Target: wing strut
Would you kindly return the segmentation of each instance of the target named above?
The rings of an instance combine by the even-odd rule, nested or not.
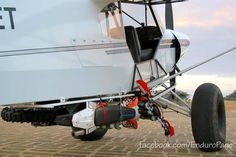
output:
[[[234,47],[230,49],[219,54],[218,55],[211,58],[202,62],[192,66],[181,71],[177,73],[176,74],[164,79],[163,81],[166,81],[170,79],[175,78],[175,77],[180,75],[193,69],[209,62],[220,57],[233,51],[236,50],[236,47]]]
[[[174,78],[178,76],[182,75],[182,74],[187,72],[198,67],[211,61],[220,57],[233,51],[236,50],[236,47],[234,47],[217,55],[213,57],[202,62],[189,67],[177,73],[166,78],[161,80],[162,81],[158,80],[160,79],[154,80],[154,83],[152,82],[151,84],[155,86],[154,87],[161,84]],[[155,83],[156,81],[158,83]],[[157,85],[155,85],[153,84],[155,84]]]

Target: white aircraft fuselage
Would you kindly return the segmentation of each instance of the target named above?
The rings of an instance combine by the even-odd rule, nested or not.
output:
[[[101,10],[113,0],[58,0],[52,3],[47,0],[35,1],[37,0],[4,0],[0,2],[0,100],[0,104],[4,105],[11,104],[55,100],[67,98],[83,97],[112,94],[131,91],[134,78],[135,64],[125,38],[106,36],[100,26],[107,22],[100,18]],[[170,72],[176,63],[176,59],[175,48],[168,47],[168,41],[174,40],[178,39],[181,49],[181,57],[189,45],[188,38],[184,35],[180,34],[170,30],[164,30],[163,34],[155,51],[155,54],[152,59],[141,62],[136,64],[141,66],[147,62],[157,60],[166,72]],[[122,14],[118,19],[120,32],[125,36]],[[147,76],[146,69],[143,66],[143,74]]]

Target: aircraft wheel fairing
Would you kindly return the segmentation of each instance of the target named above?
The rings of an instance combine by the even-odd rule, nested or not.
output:
[[[72,128],[73,130],[72,135],[75,139],[79,139],[83,141],[93,141],[102,139],[104,135],[105,135],[108,130],[108,129],[99,128],[92,132],[86,135],[81,135],[77,136],[74,134],[73,133],[74,132],[75,132],[79,129],[75,128]]]
[[[191,116],[192,130],[195,141],[197,144],[198,148],[204,151],[211,151],[209,152],[216,151],[222,149],[225,142],[226,136],[226,118],[224,100],[222,94],[220,90],[216,85],[209,83],[205,83],[198,87],[194,94],[192,103]]]

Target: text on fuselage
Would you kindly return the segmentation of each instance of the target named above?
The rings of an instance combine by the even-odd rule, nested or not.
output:
[[[15,29],[14,18],[14,14],[12,13],[16,11],[16,8],[12,7],[0,7],[0,30],[2,29],[6,29],[6,25],[8,25],[9,24],[11,29]],[[8,19],[9,23],[7,24],[6,22],[5,24],[1,22],[3,22],[3,19],[7,21],[6,19],[4,18],[8,18],[9,20]],[[5,14],[3,13],[4,11],[5,13]],[[4,15],[6,16],[3,16]]]

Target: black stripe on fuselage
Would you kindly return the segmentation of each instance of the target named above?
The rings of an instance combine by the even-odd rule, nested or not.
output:
[[[86,45],[68,46],[56,47],[42,48],[26,49],[16,50],[0,51],[0,57],[16,56],[25,55],[41,54],[48,53],[64,52],[77,51],[84,50],[101,49],[107,49],[114,48],[127,47],[127,44],[125,43],[105,43],[103,44],[96,44]]]
[[[77,51],[84,50],[101,49],[118,48],[125,47],[127,48],[127,44],[125,42],[123,43],[110,43],[98,44],[84,45],[68,46],[56,47],[42,48],[26,49],[14,50],[0,51],[0,57],[18,56],[25,55],[41,54],[48,53],[57,53],[64,52]],[[167,40],[162,40],[158,48],[161,49],[174,48],[176,44],[175,43],[176,41],[171,39]],[[122,49],[126,51],[124,52],[123,53],[121,48],[120,50],[109,50],[105,52],[108,54],[116,54],[127,53],[127,49],[126,49]],[[187,40],[179,40],[181,46],[189,46],[190,42]]]

